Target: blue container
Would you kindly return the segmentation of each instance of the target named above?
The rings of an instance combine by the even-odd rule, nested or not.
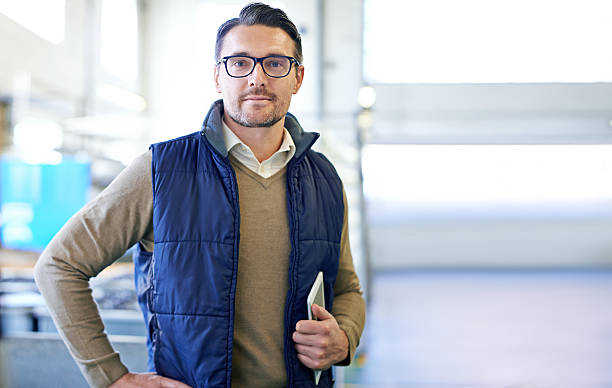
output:
[[[64,157],[59,164],[30,164],[18,159],[4,158],[0,159],[0,211],[2,221],[0,237],[3,247],[15,249],[42,251],[52,238],[73,214],[87,203],[89,189],[91,185],[90,163],[70,157]]]

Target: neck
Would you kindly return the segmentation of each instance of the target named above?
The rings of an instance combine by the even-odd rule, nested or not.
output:
[[[273,125],[269,127],[245,127],[237,123],[225,114],[223,118],[225,123],[239,139],[251,149],[257,159],[260,163],[270,157],[279,149],[282,142],[284,130],[284,118]]]

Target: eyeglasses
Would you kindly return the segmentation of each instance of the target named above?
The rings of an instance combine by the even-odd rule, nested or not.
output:
[[[218,61],[217,65],[223,62],[228,75],[235,78],[240,78],[248,76],[252,73],[257,63],[261,63],[264,73],[270,77],[277,78],[281,78],[285,77],[290,73],[293,64],[299,65],[299,63],[294,57],[271,55],[265,57],[257,58],[249,56],[227,56]]]

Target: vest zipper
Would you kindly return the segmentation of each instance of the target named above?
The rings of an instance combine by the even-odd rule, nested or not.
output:
[[[240,233],[240,211],[238,193],[237,180],[235,172],[228,159],[227,162],[227,166],[231,174],[230,184],[233,194],[234,194],[233,203],[236,213],[236,218],[234,226],[236,239],[235,237],[234,247],[235,253],[233,258],[232,281],[230,293],[230,327],[228,335],[228,354],[229,366],[227,374],[227,387],[231,388],[231,375],[232,369],[233,347],[234,324],[235,316],[235,299],[237,279]]]
[[[298,231],[299,231],[297,216],[297,197],[296,193],[298,184],[296,167],[306,155],[319,136],[315,136],[305,148],[304,152],[290,161],[287,167],[287,187],[289,196],[288,201],[289,207],[289,224],[291,240],[291,252],[293,253],[290,258],[289,269],[289,288],[286,301],[285,314],[285,335],[284,352],[287,376],[287,387],[290,388],[294,386],[293,366],[291,365],[290,354],[292,354],[290,332],[290,325],[292,314],[296,284],[295,278],[297,277],[295,269],[297,259],[299,256]],[[299,362],[296,357],[295,363]]]
[[[234,223],[234,229],[235,237],[234,248],[235,254],[233,257],[232,280],[230,292],[230,306],[229,328],[227,337],[228,341],[227,357],[229,366],[228,364],[226,375],[226,387],[231,388],[232,361],[233,351],[233,340],[235,312],[235,296],[237,280],[238,261],[240,233],[240,213],[237,180],[234,170],[230,163],[228,158],[221,156],[205,136],[207,127],[202,126],[204,128],[200,131],[201,139],[209,149],[213,158],[219,158],[231,174],[230,175],[230,187],[233,194],[233,205],[236,212],[236,219]],[[208,119],[205,119],[205,124]]]
[[[296,208],[295,199],[296,197],[295,192],[296,188],[294,182],[294,169],[292,168],[295,163],[290,163],[287,174],[288,178],[288,188],[290,209],[289,210],[289,222],[291,241],[291,249],[292,253],[289,264],[289,287],[285,310],[285,347],[284,351],[287,377],[287,387],[293,387],[293,370],[290,358],[292,351],[291,349],[290,328],[295,288],[295,265],[298,255],[297,232]]]

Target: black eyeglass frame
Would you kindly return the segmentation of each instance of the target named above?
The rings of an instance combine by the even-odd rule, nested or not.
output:
[[[223,61],[226,72],[230,77],[237,78],[243,78],[251,75],[258,63],[261,63],[261,67],[266,75],[272,78],[283,78],[290,74],[294,64],[299,66],[300,64],[298,60],[293,57],[289,56],[275,55],[271,55],[259,58],[246,55],[233,55],[231,56],[226,56],[220,59],[216,64],[217,65],[221,64]],[[268,74],[263,65],[263,61],[269,58],[285,58],[290,60],[290,66],[286,74],[282,76],[276,76]],[[253,60],[253,66],[251,70],[246,74],[241,76],[237,76],[231,75],[227,67],[227,61],[232,58],[236,58],[237,57],[249,58]]]

